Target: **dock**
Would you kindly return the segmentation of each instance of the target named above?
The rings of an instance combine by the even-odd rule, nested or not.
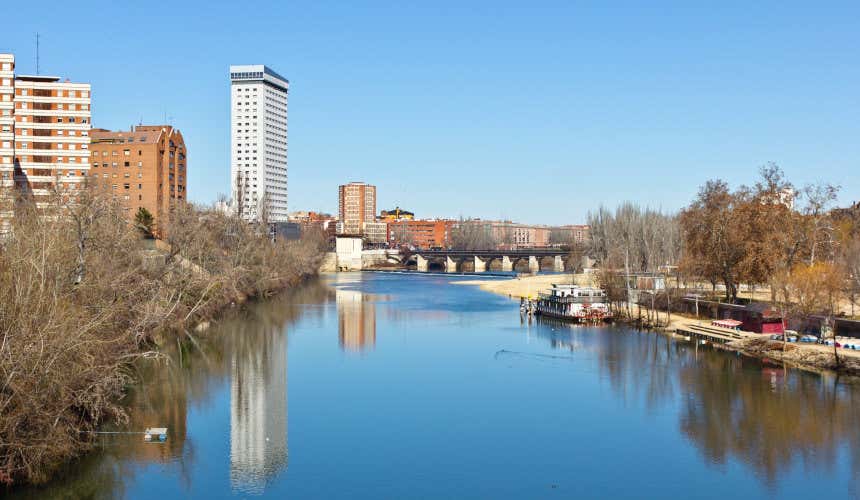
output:
[[[753,333],[739,331],[734,329],[720,327],[716,326],[691,323],[687,323],[675,329],[676,334],[698,340],[703,340],[714,343],[724,344],[734,340],[738,340],[752,336],[760,336]]]

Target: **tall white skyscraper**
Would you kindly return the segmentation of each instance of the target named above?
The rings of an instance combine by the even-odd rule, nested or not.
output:
[[[287,200],[288,186],[287,154],[288,150],[287,131],[287,108],[289,81],[264,65],[230,65],[231,93],[231,179],[234,208],[247,220],[261,220],[265,218],[268,222],[286,222],[288,218]]]

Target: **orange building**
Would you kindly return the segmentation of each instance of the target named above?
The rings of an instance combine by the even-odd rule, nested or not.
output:
[[[454,224],[454,220],[400,220],[388,223],[388,237],[389,245],[393,247],[403,244],[425,249],[434,248],[448,248],[451,230]]]
[[[364,224],[376,222],[376,187],[362,182],[352,182],[348,184],[339,186],[339,220],[342,225],[341,234],[363,234]]]
[[[113,193],[122,203],[129,219],[133,219],[141,207],[147,209],[154,218],[154,233],[160,235],[172,205],[187,200],[187,152],[181,132],[170,125],[134,126],[132,131],[113,132],[103,129],[92,129],[91,134],[89,184]]]

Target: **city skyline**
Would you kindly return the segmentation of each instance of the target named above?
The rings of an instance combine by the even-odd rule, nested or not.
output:
[[[41,72],[93,84],[93,126],[114,130],[126,130],[131,123],[168,123],[181,128],[195,157],[189,180],[190,199],[208,204],[229,191],[229,87],[223,77],[230,64],[257,62],[276,68],[292,82],[290,210],[336,211],[333,186],[356,179],[379,186],[379,206],[405,206],[426,217],[477,217],[552,224],[583,223],[587,210],[629,199],[644,205],[658,198],[666,210],[680,209],[706,179],[720,177],[735,185],[755,182],[757,167],[774,160],[798,183],[824,181],[842,185],[841,206],[860,199],[860,179],[851,173],[857,168],[857,94],[860,72],[851,60],[859,41],[848,20],[856,18],[858,6],[847,3],[824,11],[789,6],[676,9],[670,20],[656,10],[572,7],[558,4],[526,11],[505,4],[385,8],[374,6],[277,5],[248,14],[247,26],[230,25],[231,10],[215,4],[188,36],[173,35],[177,22],[198,7],[194,2],[176,7],[175,21],[155,23],[145,37],[125,37],[123,19],[146,22],[158,15],[141,8],[115,13],[118,22],[99,31],[101,39],[125,54],[135,54],[134,72],[105,71],[113,62],[87,50],[92,41],[59,37],[61,23],[84,19],[84,13],[62,4],[37,16],[29,15],[34,6],[22,5],[21,21],[8,26],[0,51],[16,53],[19,74],[34,73],[34,34],[41,32]],[[181,63],[164,63],[165,50],[181,55]],[[235,32],[222,41],[224,25]]]

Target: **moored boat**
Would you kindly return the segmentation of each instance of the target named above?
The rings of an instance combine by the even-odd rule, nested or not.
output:
[[[553,284],[550,293],[540,293],[535,306],[535,313],[544,316],[577,322],[596,322],[611,321],[611,316],[607,303],[605,291],[599,288],[583,287],[575,285]]]

